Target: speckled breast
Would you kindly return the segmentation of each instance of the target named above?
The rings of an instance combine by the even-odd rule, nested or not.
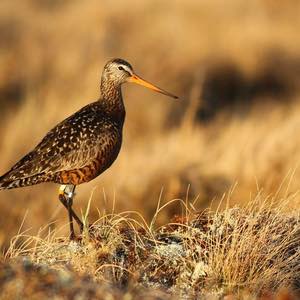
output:
[[[118,139],[109,139],[104,143],[99,146],[99,151],[95,158],[91,159],[86,165],[80,168],[75,169],[66,171],[62,171],[58,173],[55,182],[62,184],[69,184],[78,185],[82,183],[88,182],[95,178],[105,171],[105,170],[109,168],[116,159],[119,153],[121,146],[122,140],[122,136],[120,132]]]

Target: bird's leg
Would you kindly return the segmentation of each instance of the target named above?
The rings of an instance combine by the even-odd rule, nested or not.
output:
[[[70,240],[74,240],[75,238],[75,233],[73,223],[73,217],[72,213],[73,211],[72,209],[74,192],[75,186],[71,185],[66,185],[64,189],[64,193],[67,204],[68,213],[69,217],[70,235]]]
[[[74,195],[75,187],[74,185],[61,185],[60,189],[59,190],[59,199],[63,205],[67,208],[69,214],[70,230],[71,234],[70,238],[74,240],[75,236],[73,224],[73,217],[75,220],[80,228],[80,230],[81,234],[83,230],[83,224],[80,219],[75,213],[72,208]]]
[[[73,210],[72,208],[71,211],[73,217],[78,225],[80,229],[81,234],[83,231],[83,224],[80,219]],[[66,209],[68,209],[68,202],[64,195],[60,194],[59,197],[59,199]]]
[[[73,199],[75,195],[75,191],[76,187],[75,185],[68,186],[70,187],[70,190],[68,194],[67,193],[67,197],[72,198],[71,205],[70,209],[72,217],[74,218],[78,225],[80,229],[80,233],[84,232],[83,231],[83,224],[80,219],[73,210],[72,207],[73,203]]]
[[[73,201],[73,194],[67,196],[68,212],[69,218],[70,234],[70,240],[74,240],[75,238],[75,233],[73,223],[72,209]]]

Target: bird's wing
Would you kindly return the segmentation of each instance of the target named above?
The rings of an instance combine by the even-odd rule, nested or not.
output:
[[[111,141],[116,140],[117,131],[112,123],[107,121],[86,106],[82,109],[53,128],[34,149],[13,166],[11,170],[1,177],[1,180],[8,181],[29,177],[42,173],[53,174],[60,171],[66,171],[80,168],[86,166],[89,162],[97,157],[100,148],[113,147]],[[109,138],[104,138],[104,131],[105,136]]]

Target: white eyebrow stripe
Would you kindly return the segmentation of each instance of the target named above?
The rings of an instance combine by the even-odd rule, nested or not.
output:
[[[122,65],[122,66],[124,69],[125,70],[130,74],[132,74],[132,70],[127,66],[126,65]]]

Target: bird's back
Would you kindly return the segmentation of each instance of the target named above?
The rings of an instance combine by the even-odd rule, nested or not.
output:
[[[101,101],[97,101],[84,107],[60,123],[51,130],[34,149],[13,166],[10,170],[0,178],[0,189],[5,189],[26,186],[44,182],[54,182],[62,184],[78,184],[89,181],[97,176],[110,166],[116,158],[121,147],[123,120],[116,118],[104,109]]]

